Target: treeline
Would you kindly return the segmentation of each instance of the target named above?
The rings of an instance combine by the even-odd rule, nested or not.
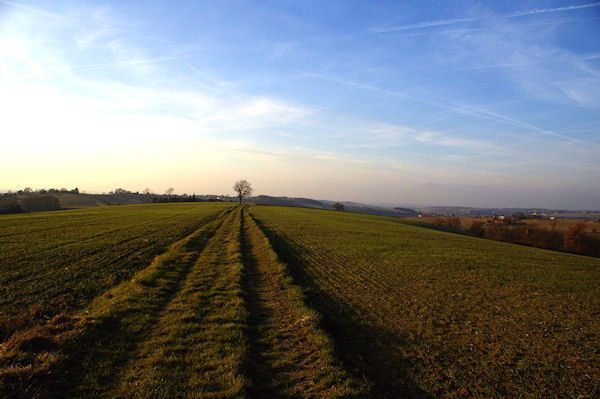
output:
[[[190,195],[167,195],[155,196],[151,199],[153,203],[162,203],[183,202],[223,202],[219,199],[211,198],[206,198],[194,195],[188,196]]]
[[[463,226],[459,217],[453,216],[449,216],[442,218],[438,218],[435,223],[452,229],[465,231],[478,236],[494,240],[526,245],[541,248],[591,256],[600,257],[600,237],[596,234],[588,233],[585,222],[578,222],[564,231],[556,230],[556,220],[547,221],[551,225],[551,230],[535,224],[515,224],[515,218],[507,219],[506,221],[497,219],[489,221],[475,220],[468,226]]]
[[[3,198],[0,201],[0,214],[31,212],[61,210],[60,201],[55,197],[48,194],[32,194],[34,195],[29,195],[21,199],[13,198]]]
[[[141,199],[140,202],[147,203],[160,203],[183,202],[213,202],[232,201],[232,197],[209,195],[198,195],[194,194],[190,195],[186,193],[180,194],[173,194],[174,188],[169,188],[165,194],[155,194],[149,189],[145,189],[142,193],[138,192],[132,192],[122,188],[118,188],[108,193],[109,196],[117,196]],[[96,197],[100,197],[102,195],[95,195]]]
[[[54,188],[34,190],[28,187],[14,192],[0,193],[0,214],[46,211],[59,210],[63,209],[60,202],[61,196],[65,194],[76,195],[89,198],[93,202],[95,201],[101,204],[112,205],[123,205],[153,203],[188,202],[209,202],[232,201],[232,198],[224,195],[219,196],[215,195],[203,195],[173,194],[174,189],[170,188],[163,194],[156,194],[147,189],[142,192],[133,192],[122,188],[118,188],[107,193],[97,194],[81,194],[78,188],[70,189],[63,188],[59,189]]]
[[[79,194],[79,188],[70,189],[64,188],[57,189],[55,188],[34,190],[29,187],[13,192],[8,192],[0,195],[0,214],[47,211],[61,210],[62,208],[58,199],[52,194]]]
[[[38,195],[55,194],[79,194],[79,190],[77,187],[73,189],[62,188],[58,189],[54,188],[45,189],[45,188],[34,190],[29,187],[19,190],[13,193],[9,192],[2,196],[15,196],[19,197],[24,196]]]

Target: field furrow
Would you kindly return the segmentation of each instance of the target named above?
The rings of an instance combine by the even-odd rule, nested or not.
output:
[[[0,397],[20,398],[89,397],[204,397],[209,398],[362,397],[597,397],[600,392],[600,292],[598,259],[537,249],[434,230],[390,218],[311,209],[210,204],[172,204],[0,217]]]
[[[241,257],[240,238],[241,213],[236,209],[223,224],[199,255],[182,286],[151,328],[147,338],[131,353],[126,366],[120,374],[118,382],[108,396],[134,397],[243,397],[247,384],[244,369],[247,347],[244,332],[247,316],[242,293],[243,266]]]
[[[169,250],[154,260],[150,266],[134,275],[131,279],[97,297],[82,314],[74,317],[58,316],[46,325],[15,333],[0,350],[0,394],[18,397],[53,397],[65,395],[74,396],[100,396],[106,394],[111,387],[119,371],[130,357],[138,342],[146,340],[152,329],[180,289],[208,241],[220,227],[230,210],[224,210],[221,215],[184,239],[172,245]]]
[[[249,397],[348,397],[358,395],[363,388],[345,372],[333,354],[333,345],[328,336],[318,327],[320,316],[305,305],[302,290],[292,282],[284,264],[279,261],[268,240],[245,210],[242,229],[242,246],[246,271],[247,300],[249,312],[249,335],[250,355],[248,368],[252,383],[249,393]]]
[[[231,208],[230,204],[193,204],[133,206],[19,215],[0,215],[0,342],[10,337],[15,331],[40,325],[58,313],[74,315],[90,304],[92,300],[103,292],[129,279],[138,271],[149,264],[153,258],[166,250],[168,246],[212,220],[224,209]]]
[[[387,332],[386,327],[394,316],[393,312],[381,313],[383,309],[393,309],[397,303],[390,304],[386,302],[390,289],[380,289],[386,286],[386,279],[378,277],[379,273],[368,264],[362,264],[321,247],[307,235],[294,229],[286,229],[275,223],[264,224],[264,219],[258,219],[259,224],[272,242],[277,252],[290,266],[293,277],[305,289],[312,304],[324,317],[324,325],[328,334],[335,337],[335,350],[344,362],[347,369],[352,370],[356,379],[361,379],[369,389],[361,397],[400,397],[429,398],[428,394],[418,386],[409,374],[407,361],[395,351],[403,343],[396,335]],[[353,295],[347,295],[350,289]],[[373,325],[379,321],[382,325]]]
[[[286,261],[295,280],[304,287],[312,305],[323,315],[325,330],[335,338],[336,349],[347,368],[365,376],[373,385],[372,395],[376,397],[427,396],[428,392],[436,396],[471,397],[527,396],[534,392],[541,396],[596,396],[600,391],[599,347],[600,343],[600,315],[598,311],[598,285],[593,282],[600,271],[597,259],[523,247],[410,226],[394,219],[332,212],[276,207],[252,207],[251,211],[272,242],[279,255]]]

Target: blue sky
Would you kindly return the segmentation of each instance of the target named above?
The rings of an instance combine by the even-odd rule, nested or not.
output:
[[[34,187],[77,187],[94,193],[120,188],[161,192],[171,186],[181,193],[231,193],[232,182],[243,177],[253,183],[257,193],[376,203],[575,208],[600,208],[600,9],[600,2],[568,1],[477,2],[473,1],[357,2],[347,1],[210,1],[138,2],[0,1],[0,111],[3,122],[0,167],[3,171],[0,190]]]

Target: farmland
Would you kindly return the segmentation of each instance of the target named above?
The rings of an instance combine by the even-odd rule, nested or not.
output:
[[[590,256],[600,257],[600,222],[589,220],[550,219],[527,219],[522,216],[515,215],[507,218],[474,218],[449,216],[441,217],[411,218],[422,223],[432,223],[455,232],[462,231],[485,238],[501,241],[578,254]]]
[[[421,227],[416,223],[385,217],[310,209],[206,203],[126,206],[0,217],[0,286],[3,326],[0,348],[0,396],[19,397],[204,397],[432,397],[566,396],[595,397],[600,393],[600,285],[600,260],[498,242]]]
[[[211,204],[201,207],[186,204],[170,206],[157,205],[116,207],[87,210],[0,216],[0,308],[0,336],[6,337],[12,329],[22,323],[35,324],[39,319],[50,318],[58,313],[71,313],[85,307],[97,295],[124,280],[143,267],[175,241],[180,239],[231,205]]]
[[[318,314],[304,304],[303,290],[294,284],[265,237],[244,208],[228,205],[191,204],[187,216],[195,219],[195,229],[173,243],[144,267],[131,272],[121,282],[103,290],[84,307],[55,315],[45,323],[40,322],[14,331],[0,346],[0,396],[19,397],[53,397],[66,395],[76,397],[196,397],[204,395],[211,397],[263,397],[304,395],[324,397],[346,397],[366,392],[364,385],[348,373],[333,353],[334,343],[320,328]],[[152,212],[175,221],[182,205],[169,205],[149,210],[145,207],[132,207],[131,212]],[[77,285],[93,287],[99,280],[91,273],[87,278],[81,277]],[[22,293],[23,302],[36,303],[36,297]],[[52,280],[49,276],[38,273],[36,278]],[[95,220],[103,220],[102,214],[95,213]],[[102,259],[93,267],[102,269]],[[111,265],[110,256],[103,261]],[[68,278],[62,284],[72,284]]]
[[[596,397],[600,391],[600,334],[599,293],[600,263],[597,259],[519,246],[411,226],[395,219],[323,211],[317,212],[301,209],[254,207],[252,211],[301,285],[308,287],[313,306],[323,314],[325,329],[337,338],[338,352],[349,368],[368,376],[379,396],[391,396],[400,391],[414,395],[423,391],[438,396],[461,397],[468,396],[487,397],[510,396],[571,396]]]
[[[563,219],[557,219],[553,220],[547,219],[528,219],[518,220],[523,225],[538,227],[547,230],[553,230],[564,232],[578,223],[582,222],[582,219]],[[492,223],[491,218],[460,217],[459,219],[463,228],[468,228],[473,222],[482,221]],[[585,227],[585,231],[589,233],[597,233],[600,229],[600,222],[593,220],[584,220]],[[411,218],[411,220],[419,221],[427,223],[437,223],[441,217],[436,217],[428,216],[430,217],[415,218]]]

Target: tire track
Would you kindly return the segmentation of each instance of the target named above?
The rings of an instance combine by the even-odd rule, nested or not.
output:
[[[256,221],[272,241],[278,252],[290,265],[293,276],[299,284],[305,288],[311,304],[322,313],[327,332],[335,339],[336,352],[348,370],[352,371],[356,378],[362,378],[369,387],[361,397],[430,397],[412,379],[406,371],[407,364],[402,357],[396,357],[396,352],[403,344],[402,339],[388,332],[387,326],[395,321],[393,314],[379,312],[378,307],[389,308],[389,285],[395,283],[380,277],[380,273],[368,264],[347,258],[314,241],[311,232],[290,228],[285,228],[272,219],[261,217]],[[371,296],[372,292],[379,293],[376,297]],[[369,302],[363,299],[370,298]]]
[[[195,232],[176,243],[131,279],[97,297],[82,315],[76,317],[58,316],[46,326],[19,336],[0,350],[0,367],[10,363],[10,370],[0,372],[0,396],[21,397],[220,397],[227,398],[250,397],[358,397],[365,388],[346,372],[334,355],[332,340],[319,328],[320,315],[306,306],[301,288],[295,285],[270,245],[269,241],[242,206],[224,212]]]
[[[152,328],[148,338],[138,346],[137,354],[130,359],[126,368],[122,370],[119,381],[110,393],[110,397],[242,397],[248,384],[244,372],[244,363],[246,356],[246,338],[244,334],[247,317],[243,299],[241,282],[243,270],[240,243],[240,212],[237,208],[227,219],[199,255],[189,274]]]
[[[362,387],[347,374],[333,354],[333,345],[330,339],[318,326],[320,315],[305,306],[302,290],[292,282],[284,264],[279,261],[268,240],[244,209],[242,224],[242,245],[246,275],[247,306],[250,314],[248,331],[249,345],[248,373],[253,383],[248,392],[250,397],[259,398],[294,397],[348,397],[355,396],[361,392]]]
[[[214,220],[171,246],[166,252],[159,256],[145,269],[135,274],[133,278],[104,293],[94,300],[83,314],[75,318],[59,315],[46,326],[17,334],[0,349],[0,365],[10,364],[9,374],[0,373],[0,392],[12,397],[26,397],[103,396],[112,385],[120,369],[126,362],[137,342],[146,339],[150,327],[156,322],[189,275],[191,267],[211,238],[220,228],[230,210],[225,210]]]

